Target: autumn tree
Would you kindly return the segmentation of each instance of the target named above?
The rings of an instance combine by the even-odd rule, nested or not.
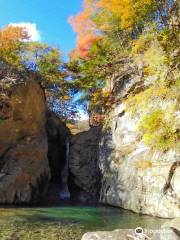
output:
[[[43,43],[37,42],[31,42],[26,28],[10,26],[12,25],[9,25],[0,30],[0,74],[3,81],[3,75],[16,74],[20,74],[26,77],[24,79],[28,79],[29,74],[33,74],[36,80],[40,82],[43,87],[44,87],[49,107],[58,114],[64,119],[68,118],[73,119],[76,115],[76,107],[73,102],[72,91],[68,82],[66,79],[66,73],[64,69],[64,64],[62,60],[61,53],[58,48],[53,47]]]
[[[74,30],[77,34],[77,46],[74,50],[71,55],[72,57],[76,57],[87,58],[88,54],[88,52],[90,49],[93,43],[97,41],[99,37],[98,36],[96,33],[96,26],[92,19],[91,18],[92,13],[93,15],[94,10],[94,6],[87,0],[85,0],[83,4],[83,6],[84,10],[76,16],[70,17],[69,21],[71,25],[72,25]]]
[[[3,62],[13,66],[20,67],[21,56],[20,55],[22,51],[24,45],[24,41],[28,40],[29,38],[28,34],[25,28],[20,27],[16,27],[9,25],[0,30],[0,60],[2,64]]]

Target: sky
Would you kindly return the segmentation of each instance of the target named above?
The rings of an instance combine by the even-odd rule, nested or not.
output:
[[[81,9],[82,4],[82,0],[0,0],[0,28],[6,25],[11,24],[20,24],[22,27],[25,23],[32,36],[32,40],[39,40],[60,48],[63,53],[67,56],[68,52],[72,50],[75,46],[76,36],[68,22],[69,17],[78,13]]]

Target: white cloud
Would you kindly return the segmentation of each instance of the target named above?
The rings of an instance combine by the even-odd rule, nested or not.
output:
[[[37,25],[34,23],[26,22],[23,22],[19,23],[10,23],[9,25],[13,26],[24,27],[26,28],[28,33],[30,37],[30,41],[40,41],[41,39],[40,33],[37,28]]]

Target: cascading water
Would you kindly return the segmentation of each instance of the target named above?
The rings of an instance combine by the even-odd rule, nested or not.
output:
[[[64,200],[69,199],[70,197],[70,195],[67,182],[68,182],[68,167],[69,163],[68,165],[69,153],[69,148],[70,142],[69,144],[69,139],[67,139],[66,144],[66,160],[63,171],[61,173],[62,181],[62,185],[60,191],[60,198]]]

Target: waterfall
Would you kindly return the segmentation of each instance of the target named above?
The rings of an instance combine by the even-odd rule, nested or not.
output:
[[[68,164],[69,158],[69,145],[70,147],[69,139],[67,139],[66,146],[66,162],[64,168],[62,172],[62,176],[63,182],[62,180],[62,185],[60,193],[60,198],[63,199],[69,199],[70,197],[70,195],[67,182],[68,182],[68,170],[69,162]]]

